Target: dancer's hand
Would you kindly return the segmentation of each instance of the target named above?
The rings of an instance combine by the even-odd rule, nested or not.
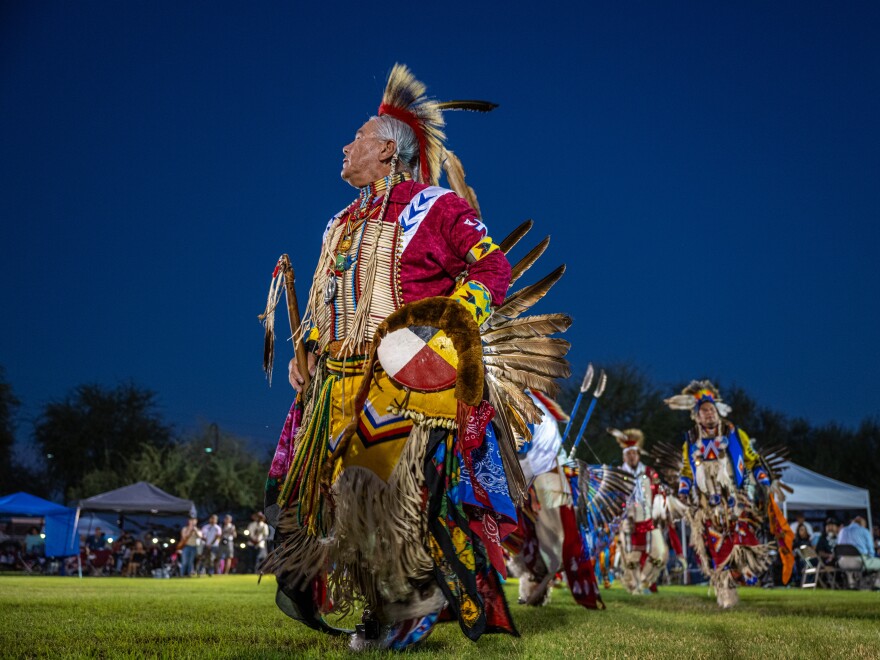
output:
[[[302,392],[304,380],[298,369],[297,363],[295,358],[292,358],[289,363],[288,371],[289,373],[289,381],[291,385],[298,393]],[[307,360],[309,372],[310,375],[314,375],[315,372],[316,358],[314,353],[309,352],[307,355]]]

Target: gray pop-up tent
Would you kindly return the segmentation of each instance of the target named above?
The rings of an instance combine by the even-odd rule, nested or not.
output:
[[[90,497],[79,502],[79,509],[85,511],[110,511],[118,513],[150,513],[160,515],[196,515],[196,509],[194,503],[190,500],[176,497],[147,482],[138,482],[134,484]]]
[[[786,518],[789,510],[866,510],[869,530],[872,524],[870,501],[870,494],[868,490],[838,481],[787,461],[782,468],[782,481],[793,488],[793,493],[787,495],[782,507]]]

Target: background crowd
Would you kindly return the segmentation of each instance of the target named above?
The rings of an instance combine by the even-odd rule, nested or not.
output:
[[[273,533],[261,512],[255,512],[246,526],[237,526],[231,515],[212,515],[201,523],[197,517],[191,517],[182,528],[149,529],[140,534],[124,530],[114,537],[98,526],[82,536],[80,556],[59,560],[45,556],[45,535],[38,526],[31,526],[25,535],[16,532],[11,522],[0,528],[0,569],[71,575],[77,573],[81,565],[84,574],[94,576],[200,577],[236,573],[256,573],[269,551]]]

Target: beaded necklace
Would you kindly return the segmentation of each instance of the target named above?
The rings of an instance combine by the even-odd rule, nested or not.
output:
[[[343,213],[346,217],[345,226],[342,237],[337,245],[333,267],[327,270],[328,278],[323,301],[328,304],[335,298],[338,278],[353,265],[355,260],[349,257],[348,253],[354,242],[353,235],[370,217],[374,210],[374,203],[379,196],[387,191],[386,198],[383,202],[378,222],[383,222],[386,208],[391,189],[397,184],[411,179],[410,174],[404,172],[387,176],[360,189],[358,197]]]

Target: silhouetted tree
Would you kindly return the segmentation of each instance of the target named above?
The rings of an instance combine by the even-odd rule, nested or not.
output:
[[[0,366],[0,494],[4,494],[15,488],[17,470],[14,461],[15,425],[14,421],[20,402],[13,393],[12,386],[5,380],[5,370]]]
[[[156,394],[126,383],[110,390],[98,385],[79,385],[64,401],[50,403],[45,407],[35,427],[34,439],[46,460],[48,476],[54,486],[70,499],[90,496],[105,490],[128,484],[128,464],[147,447],[163,448],[172,445],[171,430],[156,411]]]
[[[253,510],[262,507],[264,486],[269,462],[267,455],[264,460],[258,459],[245,440],[234,435],[218,432],[216,427],[207,426],[181,442],[165,448],[147,447],[129,466],[128,474],[131,481],[146,480],[175,495],[193,500],[200,508],[211,512]]]

